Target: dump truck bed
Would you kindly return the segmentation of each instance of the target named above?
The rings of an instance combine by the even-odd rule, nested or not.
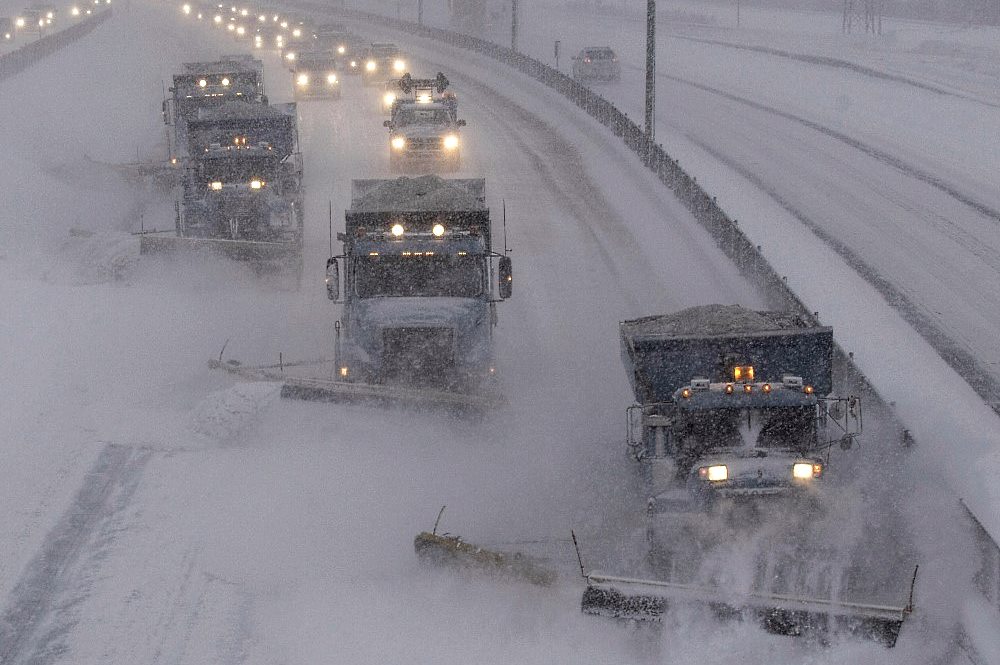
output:
[[[715,382],[729,380],[727,369],[734,365],[753,365],[758,380],[780,381],[783,375],[799,376],[821,396],[832,392],[833,337],[831,328],[815,325],[796,314],[751,310],[738,305],[709,305],[690,308],[670,314],[645,317],[620,323],[622,359],[638,403],[645,404],[671,401],[674,392],[698,376]]]

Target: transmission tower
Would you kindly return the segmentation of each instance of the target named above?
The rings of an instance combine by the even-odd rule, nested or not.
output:
[[[844,6],[842,27],[844,34],[849,34],[855,29],[860,30],[862,25],[866,33],[877,35],[882,35],[882,24],[884,0],[844,0]]]

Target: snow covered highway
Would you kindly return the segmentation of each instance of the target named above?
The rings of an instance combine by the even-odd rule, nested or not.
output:
[[[275,287],[243,265],[219,260],[139,256],[134,230],[173,227],[173,194],[136,175],[136,164],[164,159],[163,84],[185,63],[246,49],[168,4],[131,0],[88,37],[0,85],[0,113],[10,138],[0,172],[0,341],[6,351],[0,363],[0,501],[0,663],[510,663],[704,662],[706,650],[723,662],[976,663],[961,617],[980,561],[966,518],[941,469],[900,447],[895,423],[874,408],[858,449],[833,453],[829,473],[842,495],[810,529],[825,542],[826,571],[870,571],[886,603],[904,595],[914,561],[922,564],[917,611],[894,651],[845,637],[827,648],[766,633],[751,623],[724,623],[705,610],[677,610],[658,629],[605,622],[579,613],[581,583],[568,574],[553,590],[450,574],[418,567],[412,540],[447,505],[442,529],[481,543],[555,542],[561,572],[577,565],[566,537],[576,528],[594,565],[626,554],[646,504],[623,446],[623,411],[633,398],[619,356],[618,321],[710,302],[767,307],[690,214],[609,133],[570,105],[497,64],[359,23],[356,29],[370,38],[397,38],[421,75],[447,71],[467,119],[459,177],[486,177],[487,202],[496,220],[503,210],[516,268],[514,298],[498,305],[497,358],[508,406],[476,423],[439,414],[281,400],[277,384],[238,382],[205,366],[225,344],[225,357],[256,363],[330,355],[337,307],[328,301],[322,279],[332,240],[351,201],[351,178],[391,177],[378,90],[346,77],[342,100],[299,101],[297,114],[305,177],[304,279],[297,292]],[[931,292],[961,315],[990,304],[991,290],[951,296],[959,281],[991,284],[991,229],[958,213],[967,206],[910,174],[889,177],[873,156],[803,125],[790,134],[786,117],[678,83],[677,101],[692,106],[663,125],[767,186],[790,169],[797,184],[773,193],[808,220],[842,223],[829,234],[854,240],[848,251],[914,281],[914,301]],[[270,103],[292,102],[292,78],[276,52],[261,53]],[[919,191],[919,214],[939,223],[924,236],[900,238],[898,212]],[[847,190],[846,198],[867,185],[854,216],[838,215],[804,192]],[[933,246],[967,271],[959,277],[928,273],[928,260],[912,261]],[[981,332],[961,341],[985,347],[989,337]],[[969,318],[961,332],[993,322]],[[736,132],[735,114],[754,131]],[[857,241],[875,234],[898,243]],[[978,264],[963,260],[982,246]]]

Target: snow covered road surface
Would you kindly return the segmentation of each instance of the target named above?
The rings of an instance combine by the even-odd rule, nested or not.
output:
[[[630,514],[629,474],[620,445],[622,408],[630,399],[618,358],[616,324],[620,318],[709,301],[759,303],[697,225],[660,188],[634,186],[650,177],[611,149],[608,135],[573,122],[558,126],[502,85],[467,73],[456,81],[468,126],[465,175],[485,175],[494,214],[505,200],[516,269],[515,298],[500,308],[499,355],[511,409],[482,425],[452,423],[430,415],[278,401],[271,386],[236,384],[209,372],[203,363],[231,336],[228,354],[247,360],[313,356],[328,346],[334,312],[320,282],[327,251],[327,201],[338,216],[347,204],[348,178],[387,174],[387,150],[373,92],[350,86],[341,102],[304,102],[300,110],[308,193],[306,282],[301,294],[274,292],[231,265],[195,265],[143,259],[116,283],[78,284],[80,253],[63,249],[69,225],[104,231],[126,230],[136,208],[161,215],[161,208],[108,177],[99,197],[78,201],[93,185],[63,185],[44,175],[89,147],[109,163],[131,159],[131,148],[160,133],[157,75],[165,78],[181,61],[233,51],[230,42],[210,42],[163,10],[134,4],[130,13],[73,52],[79,62],[58,64],[40,77],[103,66],[103,47],[124,42],[131,76],[101,75],[154,89],[114,96],[81,87],[80,105],[98,118],[115,108],[114,143],[78,116],[60,151],[25,152],[24,171],[5,167],[0,178],[18,186],[24,201],[42,200],[49,221],[30,232],[10,221],[0,227],[7,249],[0,292],[6,319],[4,377],[18,392],[3,391],[3,438],[14,466],[5,466],[3,528],[24,537],[5,543],[4,595],[16,608],[18,581],[32,580],[30,562],[62,533],[60,521],[104,450],[143,460],[141,480],[125,505],[107,514],[67,580],[54,590],[48,622],[17,654],[22,662],[123,663],[148,662],[561,662],[658,661],[703,662],[705,643],[739,661],[887,662],[949,649],[915,640],[891,655],[872,645],[847,643],[827,653],[744,626],[723,626],[700,614],[680,614],[664,633],[627,630],[579,615],[575,586],[550,595],[530,589],[451,578],[418,570],[411,548],[414,533],[429,526],[441,503],[450,505],[444,528],[475,539],[504,540],[565,536],[568,526],[592,527]],[[271,101],[282,102],[290,79],[270,54],[265,59]],[[11,107],[12,118],[29,125],[31,109]],[[902,486],[919,477],[903,459]],[[25,202],[8,220],[28,218],[32,207]]]

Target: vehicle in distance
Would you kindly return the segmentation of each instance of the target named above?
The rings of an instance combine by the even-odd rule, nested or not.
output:
[[[579,54],[573,57],[572,77],[578,81],[605,81],[618,82],[621,77],[621,66],[615,53],[610,47],[604,46],[602,47],[587,47],[581,50]]]

